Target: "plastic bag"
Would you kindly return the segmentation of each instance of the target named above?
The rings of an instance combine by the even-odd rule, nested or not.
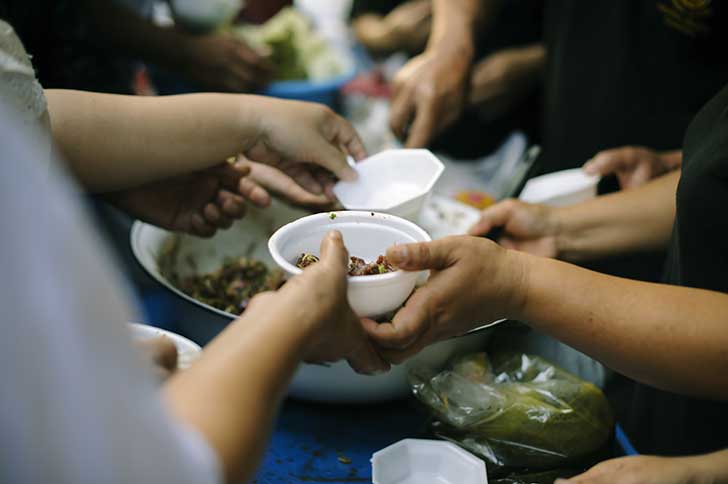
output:
[[[437,421],[432,425],[436,435],[458,444],[495,466],[511,468],[550,469],[573,464],[596,452],[606,444],[612,432],[613,418],[606,398],[596,386],[580,379],[540,358],[523,354],[506,354],[493,356],[493,366],[484,352],[465,356],[455,361],[450,368],[438,374],[418,368],[409,375],[414,395],[435,412]]]

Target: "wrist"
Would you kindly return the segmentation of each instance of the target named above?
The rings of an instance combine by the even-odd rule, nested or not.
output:
[[[506,302],[505,307],[506,311],[504,316],[510,319],[514,319],[521,320],[526,313],[530,289],[532,268],[534,257],[523,252],[512,250],[505,250],[505,257],[504,272],[508,280],[503,286],[507,289]]]

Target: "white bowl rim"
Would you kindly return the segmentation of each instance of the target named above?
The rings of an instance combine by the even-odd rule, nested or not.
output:
[[[270,238],[268,242],[268,249],[273,259],[284,271],[295,276],[303,273],[303,269],[297,267],[281,255],[277,249],[278,242],[284,235],[298,226],[322,219],[354,218],[361,217],[372,217],[376,220],[383,220],[392,219],[411,228],[423,238],[422,242],[431,242],[431,237],[427,232],[416,224],[395,215],[380,213],[371,210],[361,211],[346,210],[342,211],[324,212],[303,217],[280,227]],[[348,282],[355,285],[378,282],[384,283],[397,278],[404,277],[409,271],[398,270],[393,272],[382,274],[355,276],[348,276]]]
[[[352,211],[368,211],[381,212],[394,210],[412,201],[429,193],[442,175],[445,169],[444,164],[430,150],[422,148],[415,149],[413,148],[401,148],[403,149],[392,148],[380,152],[373,155],[367,159],[362,160],[361,163],[366,163],[369,159],[383,155],[395,153],[399,156],[406,153],[423,154],[436,167],[436,171],[429,182],[418,193],[403,201],[398,203],[380,207],[369,207],[350,205],[346,206],[347,210]]]

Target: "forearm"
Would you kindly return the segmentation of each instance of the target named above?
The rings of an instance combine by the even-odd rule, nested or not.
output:
[[[535,328],[548,333],[633,379],[661,389],[706,397],[728,399],[728,351],[728,295],[697,289],[633,281],[592,272],[563,262],[512,252],[509,256],[518,257],[525,268],[518,293],[523,297],[511,317],[527,321]]]
[[[595,198],[586,202],[556,210],[554,217],[558,258],[569,261],[580,261],[615,255],[642,251],[657,250],[665,247],[670,239],[675,215],[675,196],[680,173],[674,172],[658,178],[638,189],[627,190]]]
[[[696,478],[693,482],[696,484],[728,484],[728,449],[704,455],[686,458],[687,464],[693,471]]]
[[[261,99],[255,96],[219,94],[197,94],[161,97],[124,96],[63,90],[46,90],[54,140],[70,164],[71,168],[90,191],[101,192],[123,189],[172,176],[195,171],[219,164],[228,157],[245,150],[257,134],[259,106]]]
[[[206,347],[202,357],[188,370],[176,374],[166,386],[166,397],[173,413],[182,421],[199,431],[217,453],[225,469],[229,482],[248,482],[261,459],[275,414],[286,387],[302,355],[302,347],[310,329],[301,324],[290,324],[290,319],[251,321],[243,317],[232,324],[217,338]]]
[[[432,29],[427,46],[427,50],[447,49],[462,56],[469,62],[473,57],[475,49],[474,41],[476,28],[483,23],[483,19],[491,16],[492,11],[496,8],[497,0],[433,0],[433,20]]]
[[[134,56],[146,61],[170,68],[178,68],[184,65],[186,60],[191,34],[184,32],[172,27],[160,27],[131,10],[123,6],[117,4],[112,0],[82,0],[83,8],[87,11],[93,35],[103,40],[103,44],[110,49],[120,51],[129,56]]]

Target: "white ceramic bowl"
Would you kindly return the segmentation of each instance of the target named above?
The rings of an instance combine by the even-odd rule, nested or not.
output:
[[[161,273],[158,261],[166,246],[176,236],[178,244],[177,270],[182,276],[198,272],[208,272],[220,267],[226,257],[245,255],[254,257],[274,267],[275,263],[269,253],[267,246],[269,237],[277,228],[308,214],[274,201],[274,206],[264,210],[249,207],[245,218],[237,222],[228,230],[218,232],[213,238],[205,239],[185,235],[177,236],[163,229],[139,222],[134,224],[130,235],[132,250],[137,261],[152,278],[178,296],[177,325],[181,334],[202,345],[208,342],[226,327],[235,316],[202,303],[181,292]],[[395,366],[389,373],[375,376],[358,375],[344,361],[328,366],[301,364],[289,387],[289,395],[306,400],[328,402],[354,403],[392,400],[406,396],[410,392],[406,374],[410,367],[422,365],[440,369],[453,355],[483,350],[488,337],[487,331],[444,341],[429,347],[403,365]],[[188,263],[194,259],[194,266]]]
[[[201,354],[201,347],[189,339],[170,331],[148,325],[137,323],[130,323],[130,327],[134,338],[138,340],[145,340],[163,336],[170,338],[175,345],[178,355],[178,362],[177,367],[180,369],[188,368]]]
[[[438,440],[405,439],[373,454],[372,463],[373,484],[488,484],[485,462],[452,443]]]
[[[599,177],[587,175],[582,169],[576,168],[547,174],[530,179],[526,184],[519,198],[527,203],[539,203],[554,206],[563,206],[578,203],[596,196]]]
[[[431,241],[430,236],[422,229],[413,223],[395,216],[372,212],[346,211],[311,215],[289,223],[277,230],[270,239],[268,245],[273,260],[287,273],[292,276],[300,274],[302,270],[294,265],[301,253],[311,253],[319,256],[321,241],[327,233],[333,230],[340,231],[350,255],[362,258],[368,262],[375,261],[380,255],[384,255],[389,247],[395,245]],[[401,306],[414,289],[420,272],[395,271],[390,273],[374,275],[348,277],[348,299],[352,308],[357,315],[365,317],[375,317],[394,310]]]
[[[444,171],[444,165],[428,149],[396,149],[381,152],[358,163],[354,167],[359,176],[357,180],[352,182],[339,181],[332,191],[347,210],[373,211],[387,213],[416,221],[430,196],[435,184]]]

